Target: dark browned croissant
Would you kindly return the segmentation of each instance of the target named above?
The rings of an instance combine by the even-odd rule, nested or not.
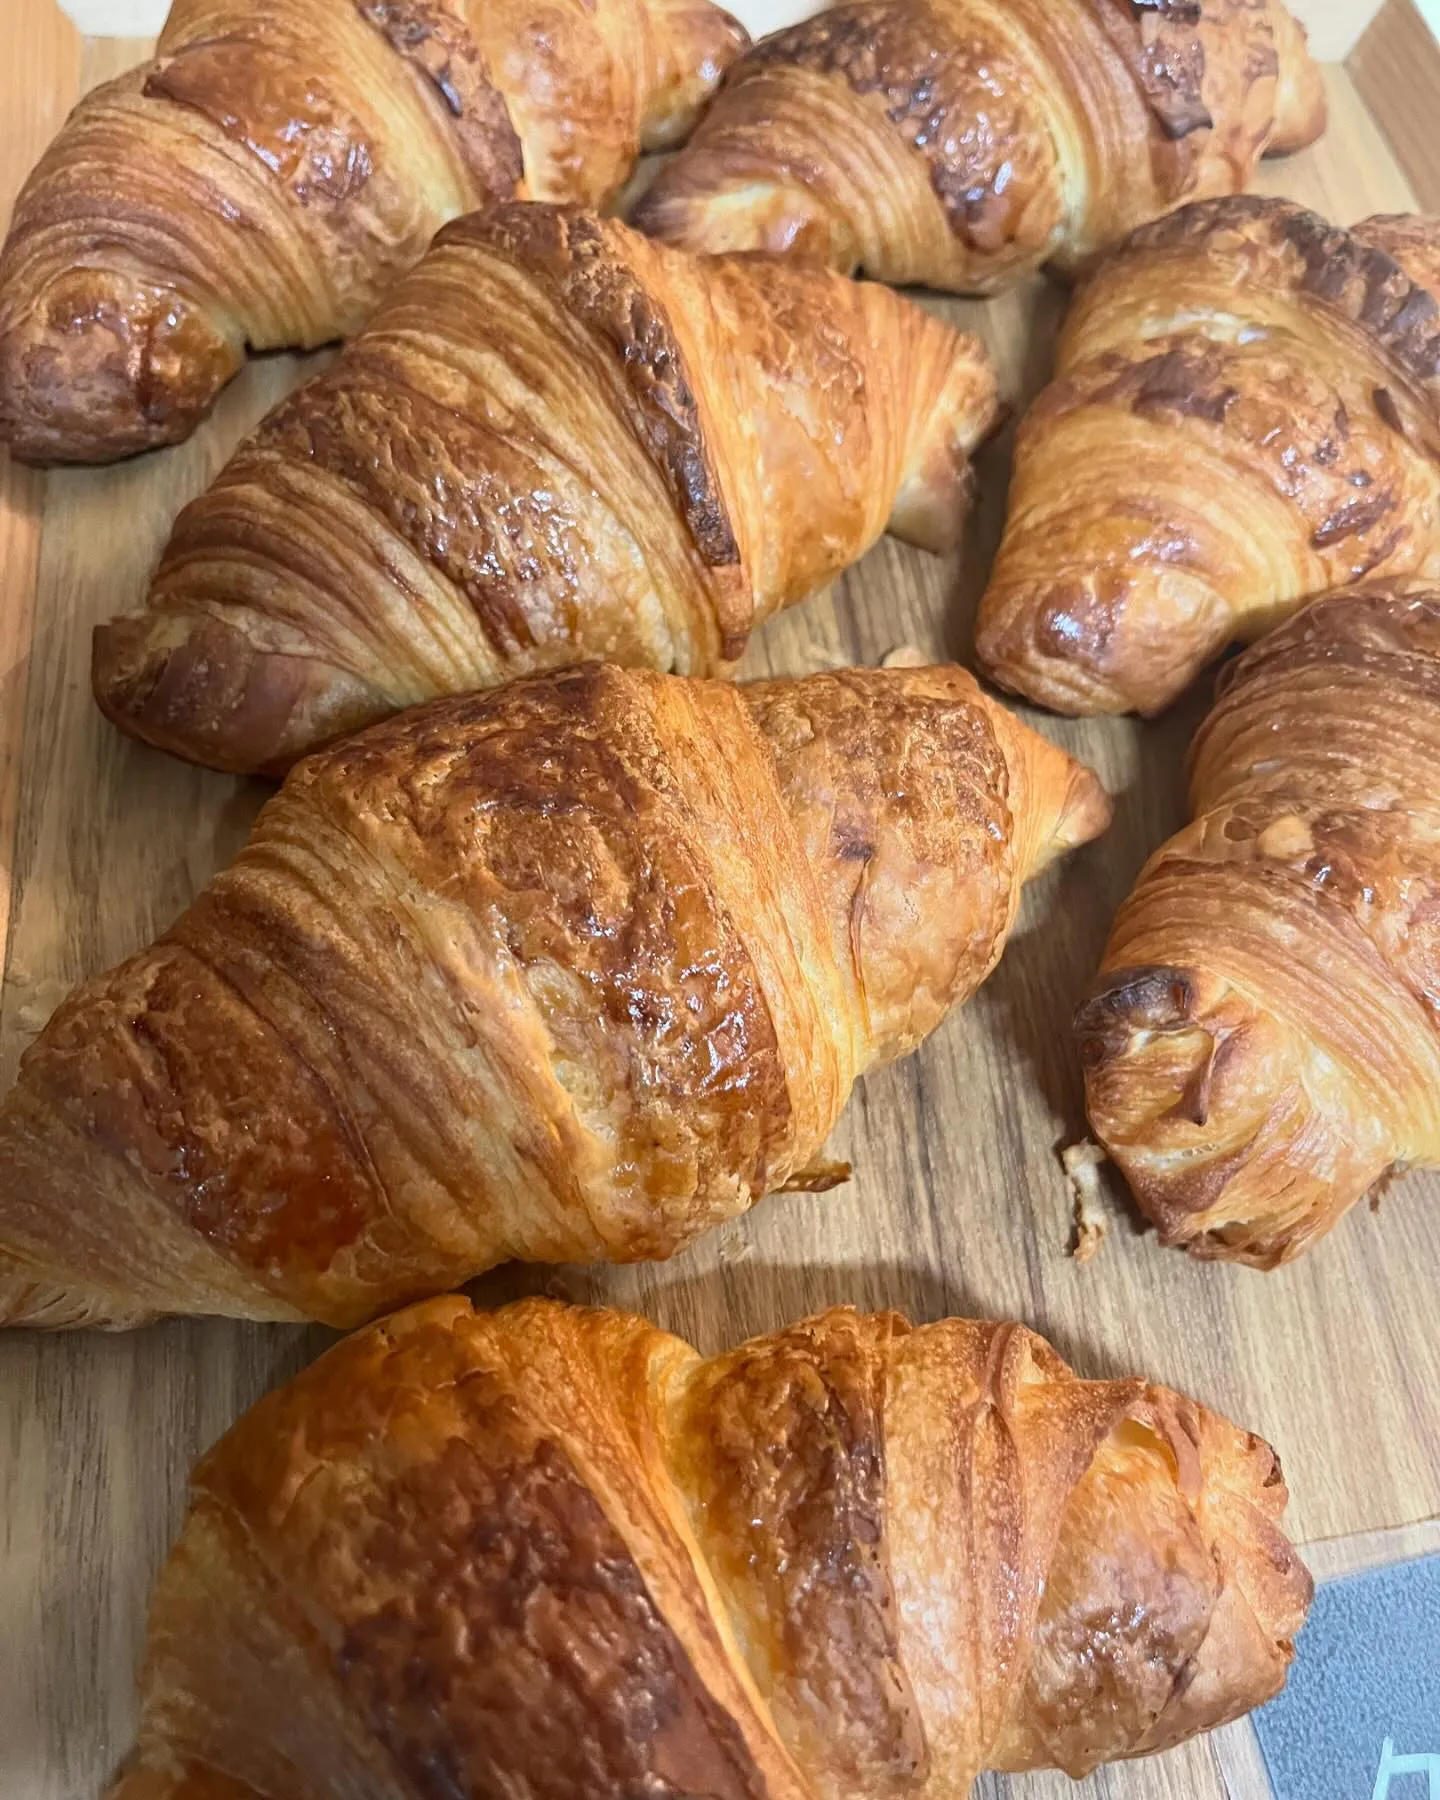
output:
[[[636,224],[668,242],[700,250],[768,249],[893,281],[967,292],[997,292],[1048,262],[1068,269],[1183,201],[1242,189],[1262,154],[1296,149],[1320,136],[1325,122],[1324,90],[1300,28],[1279,0],[929,0],[856,0],[758,42],[732,69],[720,96],[686,148],[665,168],[634,214]]]
[[[102,461],[186,437],[250,348],[314,346],[359,328],[391,281],[419,257],[439,224],[479,205],[516,196],[598,205],[618,192],[641,151],[679,140],[746,39],[737,22],[705,0],[175,0],[155,58],[84,98],[22,190],[0,260],[0,434],[21,457]]]
[[[497,1261],[661,1258],[770,1191],[834,1183],[821,1149],[859,1073],[911,1049],[984,979],[1002,951],[1026,877],[1106,824],[1110,807],[1094,776],[1007,714],[958,669],[857,671],[737,688],[594,664],[414,711],[304,761],[261,815],[248,846],[156,945],[71,996],[23,1058],[19,1083],[0,1111],[0,1322],[126,1325],[157,1312],[204,1312],[353,1324],[401,1300],[450,1289]]]
[[[1079,713],[1163,710],[1232,640],[1255,638],[1318,593],[1368,575],[1440,577],[1440,221],[1408,217],[1372,219],[1347,232],[1286,201],[1244,197],[1196,205],[1145,229],[1095,273],[1074,304],[1062,337],[1056,378],[1021,425],[1006,533],[980,610],[977,643],[981,664],[1001,684],[1055,709]]]
[[[1060,1768],[1079,1778],[1101,1762],[1162,1749],[1241,1714],[1281,1688],[1312,1588],[1280,1525],[1287,1495],[1273,1450],[1189,1399],[1141,1380],[1080,1381],[1047,1343],[1019,1326],[947,1321],[913,1330],[902,1317],[834,1310],[709,1360],[637,1317],[530,1300],[487,1317],[453,1298],[416,1307],[349,1339],[243,1418],[196,1469],[191,1510],[152,1602],[139,1743],[110,1800],[408,1800],[418,1794],[608,1800],[637,1795],[783,1800],[920,1792],[963,1798],[980,1771]]]
[[[997,417],[995,380],[979,343],[880,286],[750,258],[692,259],[588,214],[518,204],[455,223],[334,365],[277,409],[179,519],[149,591],[148,610],[104,625],[96,636],[95,687],[101,706],[120,726],[162,747],[227,769],[279,771],[308,749],[421,700],[590,656],[691,674],[726,673],[753,625],[829,580],[888,529],[934,549],[955,541],[963,519],[971,451]]]
[[[1391,1171],[1440,1163],[1440,674],[1440,587],[1374,582],[1326,597],[1266,638],[1232,668],[1191,752],[1192,823],[1153,857],[1115,923],[1094,994],[1078,1016],[1092,1125],[1166,1239],[1202,1253],[1270,1266],[1298,1254]]]

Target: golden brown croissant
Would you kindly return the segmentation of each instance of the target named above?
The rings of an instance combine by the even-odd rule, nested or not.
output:
[[[153,60],[84,98],[22,190],[0,261],[0,434],[21,457],[102,461],[186,437],[250,348],[313,346],[358,329],[390,282],[417,259],[440,224],[481,204],[515,197],[598,204],[617,193],[642,149],[671,144],[683,135],[745,40],[741,26],[707,0],[176,0]]]
[[[836,1309],[708,1360],[638,1317],[529,1300],[488,1316],[449,1298],[410,1309],[347,1340],[244,1417],[195,1470],[190,1514],[152,1600],[139,1743],[110,1800],[326,1800],[344,1795],[711,1796],[718,1800],[823,1800],[906,1791],[963,1797],[980,1771],[1060,1767],[1078,1778],[1101,1762],[1159,1750],[1244,1713],[1282,1687],[1312,1583],[1279,1524],[1288,1496],[1271,1448],[1178,1393],[1137,1380],[1084,1381],[1024,1327],[951,1320],[913,1330],[901,1316]]]
[[[1154,855],[1116,921],[1094,993],[1078,1016],[1092,1125],[1168,1242],[1269,1267],[1297,1254],[1393,1169],[1440,1162],[1440,928],[1440,588],[1375,582],[1324,597],[1252,649],[1232,668],[1191,752],[1192,823]]]
[[[518,204],[451,224],[370,325],[325,372],[276,409],[178,521],[151,587],[148,611],[114,620],[96,634],[95,690],[109,717],[154,744],[226,769],[278,771],[304,751],[413,703],[589,657],[692,674],[726,673],[754,624],[825,583],[889,529],[935,549],[954,541],[962,523],[971,451],[997,418],[995,379],[979,343],[880,286],[751,258],[692,259],[588,214]]]
[[[1301,29],[1279,0],[917,0],[858,0],[762,40],[739,61],[690,143],[662,172],[633,215],[637,225],[666,241],[696,250],[768,249],[881,278],[963,292],[996,293],[1048,262],[1068,269],[1184,200],[1243,189],[1262,153],[1299,149],[1325,129],[1325,94]]]
[[[1062,712],[1161,711],[1232,640],[1255,638],[1316,594],[1368,575],[1440,577],[1440,221],[1376,218],[1346,232],[1285,201],[1243,197],[1196,205],[1143,230],[1082,289],[1063,332],[1056,380],[1039,398],[1020,429],[1006,533],[980,610],[977,643],[981,664],[1001,684]]]
[[[448,1289],[498,1261],[661,1258],[770,1191],[834,1183],[820,1151],[859,1073],[915,1047],[992,969],[1012,924],[1023,880],[1107,823],[1110,805],[1094,777],[988,699],[962,670],[853,671],[737,688],[594,664],[419,709],[304,761],[261,815],[248,846],[155,946],[73,994],[22,1060],[20,1080],[0,1112],[0,1321],[127,1325],[156,1312],[204,1312],[353,1324],[399,1301]]]

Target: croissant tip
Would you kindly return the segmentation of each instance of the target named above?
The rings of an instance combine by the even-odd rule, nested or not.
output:
[[[0,1328],[58,1331],[82,1330],[125,1331],[151,1322],[160,1316],[151,1308],[93,1289],[69,1285],[23,1265],[11,1263],[0,1253]]]
[[[1103,835],[1113,822],[1116,804],[1096,773],[1084,765],[1077,765],[1066,801],[1053,833],[1053,840],[1058,850],[1065,851],[1083,846]]]
[[[85,266],[69,270],[41,290],[26,309],[9,311],[0,330],[0,437],[19,461],[38,463],[108,464],[181,441],[190,435],[241,363],[243,351],[202,308],[171,289],[148,289],[136,276],[118,269]]]

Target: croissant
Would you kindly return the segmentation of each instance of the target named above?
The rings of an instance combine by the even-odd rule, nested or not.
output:
[[[161,747],[225,769],[278,772],[305,751],[417,702],[592,656],[689,674],[727,673],[753,625],[826,582],[889,530],[937,550],[959,537],[973,449],[997,419],[995,378],[979,343],[884,288],[750,258],[697,259],[654,245],[615,222],[560,209],[515,205],[456,222],[333,366],[277,408],[177,522],[141,613],[115,619],[96,633],[94,683],[101,708],[121,727]]]
[[[1092,1125],[1168,1243],[1268,1267],[1295,1256],[1395,1169],[1440,1162],[1440,1035],[1434,1001],[1440,985],[1440,586],[1373,582],[1321,599],[1254,647],[1232,669],[1190,752],[1192,823],[1154,855],[1116,921],[1094,993],[1077,1017]]]
[[[986,977],[1002,950],[1025,878],[1108,823],[1109,803],[1093,775],[1010,716],[959,669],[853,671],[735,687],[594,664],[419,708],[302,762],[261,815],[248,846],[156,945],[72,995],[28,1051],[0,1117],[0,1321],[127,1326],[157,1313],[202,1312],[351,1325],[403,1300],[446,1290],[510,1256],[546,1261],[661,1258],[768,1192],[844,1179],[819,1153],[859,1073],[912,1048]]]
[[[1234,639],[1253,639],[1324,590],[1369,576],[1440,578],[1440,221],[1401,217],[1370,220],[1347,232],[1286,201],[1242,197],[1196,205],[1143,230],[1082,289],[1063,332],[1057,377],[1021,424],[1006,531],[979,614],[977,648],[982,666],[999,684],[1062,712],[1161,711]]]
[[[1159,1750],[1240,1715],[1281,1688],[1312,1588],[1279,1523],[1288,1497],[1273,1450],[1190,1400],[1140,1380],[1080,1381],[1046,1342],[1020,1327],[951,1320],[913,1330],[901,1316],[836,1309],[713,1358],[629,1315],[529,1300],[488,1316],[445,1298],[416,1307],[348,1339],[246,1415],[197,1467],[189,1515],[152,1601],[138,1748],[110,1800],[326,1800],[344,1795],[681,1795],[788,1800],[910,1790],[963,1797],[980,1771],[1060,1767],[1078,1778],[1103,1761]]]
[[[0,434],[22,458],[104,461],[186,437],[251,349],[313,346],[358,329],[393,279],[417,260],[440,224],[481,204],[516,197],[598,204],[618,193],[641,151],[681,138],[747,38],[734,19],[705,0],[175,0],[154,59],[83,98],[21,192],[0,260]]]
[[[687,146],[667,165],[632,216],[645,231],[692,250],[767,249],[892,281],[976,294],[1003,291],[1048,262],[1066,271],[1187,199],[1243,189],[1263,153],[1297,150],[1322,134],[1327,110],[1320,72],[1306,51],[1304,32],[1279,0],[926,0],[858,0],[759,41],[733,66],[718,99]]]

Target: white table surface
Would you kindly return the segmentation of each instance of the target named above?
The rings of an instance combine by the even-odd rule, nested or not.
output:
[[[1309,27],[1316,54],[1324,60],[1341,60],[1349,51],[1383,0],[1288,0]],[[63,8],[88,36],[145,36],[157,33],[168,9],[168,0],[59,0]],[[730,8],[757,37],[820,9],[816,0],[729,0]],[[1436,34],[1440,37],[1440,0],[1414,0]]]

